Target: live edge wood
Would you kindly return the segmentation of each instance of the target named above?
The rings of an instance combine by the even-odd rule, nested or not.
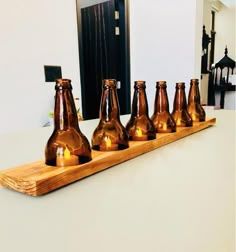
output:
[[[92,151],[92,161],[82,165],[72,166],[62,168],[49,166],[45,165],[43,160],[8,169],[0,172],[0,185],[7,188],[26,194],[34,196],[38,196],[49,192],[73,182],[93,174],[140,155],[165,145],[204,129],[215,124],[216,120],[215,118],[211,118],[203,122],[194,123],[193,127],[178,128],[176,133],[161,133],[157,134],[157,139],[149,141],[144,141],[136,142],[130,141],[130,147],[127,149],[119,151],[106,152]]]

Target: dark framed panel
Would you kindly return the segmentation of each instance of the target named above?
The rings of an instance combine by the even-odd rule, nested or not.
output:
[[[80,9],[80,0],[77,0],[77,13],[78,33],[79,49],[80,65],[82,110],[84,119],[93,119],[99,117],[99,108],[100,104],[102,79],[108,78],[117,79],[121,84],[121,88],[117,90],[121,114],[126,114],[130,113],[130,99],[130,60],[129,37],[129,0],[110,0],[102,3]],[[115,18],[115,11],[119,11],[119,19]],[[115,34],[119,26],[119,35]]]

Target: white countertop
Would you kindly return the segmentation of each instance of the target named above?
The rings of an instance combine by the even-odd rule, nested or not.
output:
[[[33,197],[0,187],[0,252],[7,252],[177,252],[234,252],[235,182],[235,119],[236,115],[235,111],[218,110],[220,111],[207,111],[207,116],[216,117],[216,125],[160,148],[59,189],[43,196]],[[44,147],[52,131],[52,127],[48,127],[21,133],[10,133],[0,136],[0,170],[37,160],[44,159]],[[90,139],[92,132],[97,125],[97,120],[80,122],[80,127],[83,133]],[[128,116],[123,116],[121,122],[126,123]]]

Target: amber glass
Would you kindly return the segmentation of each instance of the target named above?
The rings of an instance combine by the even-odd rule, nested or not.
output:
[[[85,136],[81,132],[79,127],[77,114],[72,92],[71,80],[67,79],[57,79],[55,87],[56,93],[55,99],[54,116],[54,130],[47,143],[45,150],[45,163],[48,165],[61,167],[66,166],[76,165],[85,163],[91,160],[91,150],[89,142]]]
[[[102,86],[102,93],[100,107],[100,120],[98,125],[94,131],[92,137],[92,147],[94,150],[105,151],[113,151],[125,149],[129,147],[128,138],[127,132],[123,126],[120,121],[120,115],[118,97],[117,95],[116,80],[112,79],[104,79]]]
[[[128,122],[127,121],[126,129],[128,133],[130,141],[131,140],[136,141],[140,141],[151,140],[156,138],[156,131],[153,123],[149,117],[148,112],[148,105],[146,93],[145,89],[146,89],[145,81],[135,81],[134,86],[134,93],[133,97],[132,106],[131,116]]]
[[[156,131],[156,132],[163,133],[168,133],[175,132],[176,130],[176,124],[172,116],[169,111],[169,104],[167,92],[166,87],[167,89],[166,81],[159,81],[157,82],[156,83],[156,93],[154,105],[154,112],[151,118],[154,124]]]
[[[192,119],[187,110],[187,104],[185,90],[185,83],[183,82],[180,82],[176,83],[176,88],[173,106],[173,110],[172,115],[176,123],[176,126],[179,127],[188,127],[192,126],[193,123]]]
[[[190,87],[189,91],[188,100],[187,110],[191,117],[194,123],[195,122],[200,122],[205,121],[205,112],[203,108],[200,103],[200,97],[199,84],[199,80],[197,79],[191,79],[190,83]]]

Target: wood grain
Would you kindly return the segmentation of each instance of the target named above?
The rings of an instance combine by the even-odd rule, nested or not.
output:
[[[106,169],[120,163],[165,145],[192,134],[216,124],[216,118],[211,118],[203,122],[194,123],[193,127],[183,128],[178,128],[176,133],[161,133],[157,134],[157,139],[148,141],[136,142],[130,141],[128,149],[110,152],[106,152],[92,151],[92,161],[82,165],[63,167],[54,167],[45,165],[44,160],[38,161],[1,171],[0,174],[0,185],[7,188],[29,195],[38,196],[52,191],[68,184]]]

